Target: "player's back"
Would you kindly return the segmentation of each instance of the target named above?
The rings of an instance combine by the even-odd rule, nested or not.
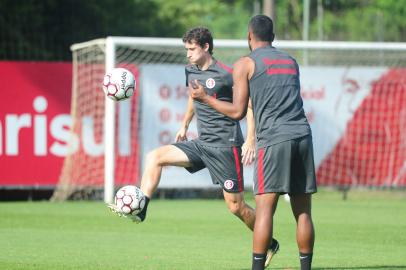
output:
[[[254,50],[249,56],[255,63],[255,70],[253,75],[249,82],[250,93],[255,119],[258,147],[262,147],[274,144],[291,139],[302,137],[311,133],[310,128],[303,109],[303,103],[300,92],[299,68],[294,58],[290,56],[286,53],[278,50],[271,46],[266,46]]]

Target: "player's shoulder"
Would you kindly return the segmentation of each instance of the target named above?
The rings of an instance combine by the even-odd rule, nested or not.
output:
[[[279,49],[275,48],[274,53],[275,51],[275,54],[279,56],[281,58],[292,59],[295,63],[296,61],[296,59],[291,55],[287,52],[281,49]]]
[[[243,56],[241,57],[234,63],[233,68],[234,72],[233,75],[237,77],[243,77],[252,75],[255,69],[255,63],[253,59],[248,55],[247,56]]]
[[[187,64],[185,67],[185,71],[188,72],[190,72],[198,70],[196,66],[196,65],[191,64]]]
[[[239,58],[233,65],[233,67],[234,69],[243,67],[247,67],[253,64],[254,64],[254,60],[252,59],[251,55],[247,55]]]
[[[259,61],[257,60],[263,61],[264,58],[269,59],[273,61],[278,60],[288,60],[289,62],[290,63],[297,64],[297,62],[295,58],[287,52],[281,49],[273,47],[274,46],[266,46],[268,47],[263,47],[258,50],[252,51],[254,52],[250,55],[254,61]],[[256,52],[256,54],[252,54],[255,52]]]
[[[217,59],[215,64],[217,68],[221,71],[231,74],[232,74],[233,70],[232,67],[229,66],[222,62],[218,60]]]

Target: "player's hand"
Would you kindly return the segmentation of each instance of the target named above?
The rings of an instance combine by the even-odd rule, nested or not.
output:
[[[242,146],[242,164],[246,166],[252,164],[252,163],[255,159],[256,156],[255,141],[254,139],[247,139]]]
[[[175,137],[175,142],[187,141],[187,135],[186,137],[187,129],[184,127],[182,127],[177,133]]]
[[[189,90],[190,96],[194,99],[204,102],[205,100],[208,96],[202,85],[196,80],[189,82]]]

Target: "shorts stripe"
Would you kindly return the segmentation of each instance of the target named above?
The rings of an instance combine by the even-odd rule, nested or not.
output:
[[[264,183],[263,166],[264,148],[262,148],[258,150],[258,166],[257,164],[258,172],[258,194],[263,194],[264,192]]]
[[[239,157],[237,149],[234,145],[233,147],[233,151],[235,160],[236,172],[237,172],[238,184],[238,188],[239,192],[242,192],[243,188],[242,185],[242,181],[241,170]]]

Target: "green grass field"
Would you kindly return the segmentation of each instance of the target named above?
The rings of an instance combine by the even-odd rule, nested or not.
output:
[[[153,200],[150,205],[148,217],[145,223],[137,225],[124,218],[119,218],[110,213],[102,202],[67,202],[63,203],[33,202],[0,203],[0,269],[10,270],[17,269],[87,269],[149,269],[153,270],[164,269],[184,270],[189,269],[201,269],[219,270],[226,269],[251,270],[251,244],[252,234],[240,221],[229,213],[222,200]],[[316,229],[316,242],[313,269],[406,269],[406,192],[378,192],[364,191],[350,192],[347,200],[343,201],[340,193],[329,191],[322,191],[314,196],[313,213]],[[272,262],[270,269],[299,269],[298,255],[295,239],[295,226],[289,205],[281,198],[275,219],[275,237],[280,241],[281,249]]]

